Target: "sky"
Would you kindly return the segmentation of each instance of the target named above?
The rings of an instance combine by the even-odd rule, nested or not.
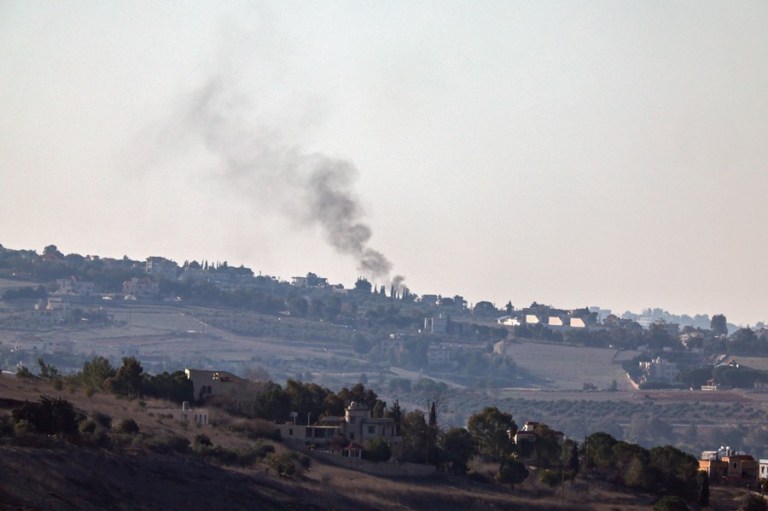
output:
[[[400,275],[415,294],[463,295],[471,303],[483,300],[523,307],[534,301],[564,308],[599,305],[619,313],[657,306],[677,314],[725,314],[730,322],[745,325],[767,320],[768,178],[768,3],[761,1],[434,1],[120,2],[0,1],[0,244],[8,248],[40,250],[53,243],[63,252],[139,259],[160,255],[176,260],[224,261],[285,279],[312,271],[350,288],[361,274],[380,284]]]

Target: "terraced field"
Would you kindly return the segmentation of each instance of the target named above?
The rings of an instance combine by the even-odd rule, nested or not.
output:
[[[617,350],[581,347],[547,343],[523,342],[519,343],[507,343],[506,354],[514,359],[532,378],[532,384],[525,386],[551,390],[582,390],[585,384],[590,384],[600,389],[607,389],[616,381],[618,389],[626,390],[630,388],[621,365],[621,360],[625,360],[627,356],[634,356],[636,352],[621,352]]]

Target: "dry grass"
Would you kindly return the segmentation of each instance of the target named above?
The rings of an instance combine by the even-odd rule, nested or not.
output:
[[[0,511],[26,507],[30,509],[177,509],[183,504],[184,509],[287,509],[386,510],[397,511],[426,509],[455,510],[610,511],[637,511],[650,509],[653,496],[623,492],[615,487],[597,482],[579,480],[565,485],[565,492],[543,486],[532,478],[514,489],[491,482],[496,464],[476,461],[470,468],[485,476],[486,483],[440,474],[425,479],[381,478],[314,460],[309,470],[300,470],[290,479],[280,478],[263,463],[245,467],[217,467],[197,457],[160,455],[142,449],[111,452],[56,444],[43,440],[43,447],[11,447],[0,443],[0,504],[11,502],[18,507],[0,507]],[[235,418],[220,411],[212,412],[214,427],[183,426],[161,415],[168,403],[151,400],[142,405],[137,401],[120,400],[101,392],[90,397],[80,390],[58,392],[40,380],[19,380],[15,376],[1,375],[0,380],[0,398],[36,400],[40,394],[63,397],[90,415],[97,411],[112,416],[114,424],[125,418],[135,419],[145,437],[183,436],[192,442],[195,435],[204,432],[214,444],[234,450],[253,447],[270,428],[268,422]],[[716,509],[737,509],[740,492],[736,490],[713,489],[713,500],[718,502]],[[277,452],[292,453],[287,445],[275,444]],[[28,493],[30,501],[20,501]]]

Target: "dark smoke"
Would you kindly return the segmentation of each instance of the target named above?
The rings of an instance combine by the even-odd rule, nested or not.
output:
[[[371,228],[361,220],[365,213],[352,189],[358,171],[352,163],[341,159],[334,159],[318,153],[308,154],[282,141],[279,132],[266,124],[262,125],[244,115],[251,107],[247,97],[233,93],[223,79],[216,79],[200,90],[184,114],[183,122],[202,138],[208,148],[220,161],[218,172],[238,190],[247,194],[252,201],[256,197],[264,201],[277,201],[287,215],[305,225],[318,225],[328,243],[340,253],[354,257],[358,263],[358,270],[375,281],[388,281],[392,265],[384,255],[368,246],[371,235]]]

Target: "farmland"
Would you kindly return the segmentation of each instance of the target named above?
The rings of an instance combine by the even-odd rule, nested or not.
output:
[[[13,371],[19,361],[34,368],[39,355],[65,372],[77,371],[84,361],[97,354],[116,361],[125,356],[137,357],[150,374],[187,368],[227,370],[243,376],[257,374],[281,383],[290,378],[313,382],[336,390],[362,381],[389,402],[397,400],[407,409],[426,408],[431,400],[439,403],[440,422],[446,427],[464,425],[467,418],[485,406],[498,406],[512,412],[519,422],[530,420],[547,422],[576,438],[598,429],[641,442],[638,432],[653,421],[660,422],[665,440],[694,452],[715,444],[729,444],[745,448],[762,449],[766,411],[766,394],[754,391],[703,392],[683,391],[635,391],[630,385],[620,365],[638,352],[519,340],[506,343],[505,355],[514,361],[515,385],[502,388],[488,384],[481,377],[472,385],[452,379],[450,370],[433,374],[427,369],[402,368],[380,358],[370,357],[353,349],[354,340],[361,332],[351,327],[303,319],[178,304],[150,305],[105,301],[97,305],[108,319],[104,324],[84,322],[62,326],[45,321],[32,312],[0,311],[0,353],[3,357],[3,369]],[[755,358],[744,360],[757,366],[766,359]]]

